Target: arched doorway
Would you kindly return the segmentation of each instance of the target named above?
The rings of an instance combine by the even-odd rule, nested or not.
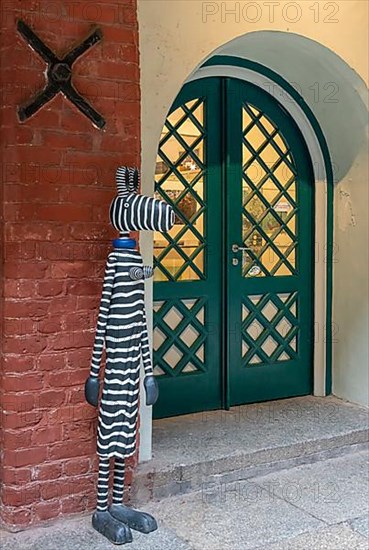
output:
[[[185,85],[170,110],[161,137],[156,168],[156,193],[173,204],[178,221],[169,235],[155,235],[156,279],[154,283],[154,362],[162,397],[154,412],[157,417],[168,416],[259,401],[313,393],[313,370],[314,178],[311,159],[304,139],[293,119],[272,96],[254,85],[235,78],[209,77]]]
[[[367,285],[367,253],[364,244],[367,227],[367,90],[360,64],[353,61],[348,52],[351,46],[348,41],[340,50],[329,44],[318,33],[313,40],[307,32],[297,34],[281,30],[260,30],[253,27],[252,31],[239,35],[240,26],[234,29],[223,25],[222,29],[231,28],[226,38],[219,33],[217,46],[213,36],[194,32],[193,39],[194,49],[188,49],[182,42],[183,34],[176,35],[177,50],[171,41],[166,44],[167,55],[163,56],[163,47],[153,49],[153,37],[146,45],[141,68],[143,76],[142,135],[142,152],[143,188],[146,193],[154,193],[155,158],[162,128],[173,101],[184,83],[211,76],[240,79],[251,82],[271,94],[293,118],[304,137],[313,163],[315,186],[314,345],[314,395],[323,396],[331,393],[361,403],[367,403],[367,340],[366,336],[367,316],[365,309]],[[152,410],[141,401],[141,428],[140,461],[151,458]],[[141,247],[147,262],[152,260],[153,244],[151,236],[141,235]],[[148,321],[151,327],[151,313],[153,306],[152,283],[147,282]],[[332,82],[337,93],[332,95]],[[192,17],[187,22],[192,27]],[[181,51],[180,57],[173,54]],[[204,58],[207,47],[208,55]]]

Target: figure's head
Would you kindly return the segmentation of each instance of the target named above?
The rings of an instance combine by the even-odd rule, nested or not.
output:
[[[113,199],[110,208],[110,219],[112,224],[117,231],[122,232],[141,230],[156,230],[161,232],[165,232],[170,230],[174,223],[174,213],[172,207],[163,201],[150,197],[137,194],[139,186],[140,178],[139,172],[137,168],[123,167],[118,167],[116,174],[116,179],[118,191],[118,196]]]

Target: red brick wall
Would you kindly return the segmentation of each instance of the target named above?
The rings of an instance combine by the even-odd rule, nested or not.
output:
[[[115,193],[114,172],[118,165],[139,165],[140,147],[140,114],[137,18],[135,0],[117,0],[113,2],[4,0],[2,4],[1,75],[3,90],[1,117],[1,138],[2,174],[0,184],[4,222],[0,228],[3,241],[4,273],[2,280],[3,353],[0,386],[3,408],[1,418],[3,445],[1,468],[1,519],[8,527],[25,526],[62,515],[92,509],[95,505],[96,463],[95,442],[96,411],[84,401],[83,385],[88,373],[104,265],[113,234],[108,223],[108,206]],[[73,80],[76,87],[107,120],[104,131],[99,130],[66,99],[60,94],[25,123],[19,123],[16,108],[28,100],[45,82],[45,64],[16,31],[17,18],[23,19],[56,54],[62,55],[87,36],[95,23],[102,29],[104,38],[75,63]]]

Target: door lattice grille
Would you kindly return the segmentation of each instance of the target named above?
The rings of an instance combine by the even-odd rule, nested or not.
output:
[[[296,275],[295,255],[298,242],[296,228],[298,209],[296,199],[296,180],[297,172],[290,150],[277,127],[260,111],[249,104],[243,103],[243,196],[243,243],[248,249],[243,258],[243,276]]]
[[[243,366],[266,365],[273,363],[290,360],[298,358],[298,333],[299,329],[297,305],[298,293],[284,293],[244,296],[242,307],[242,360]]]
[[[158,152],[157,161],[155,195],[172,205],[176,216],[175,226],[165,235],[155,234],[154,241],[154,262],[156,269],[155,280],[160,281],[196,280],[205,278],[204,259],[206,246],[204,233],[206,210],[204,191],[205,161],[204,156],[205,144],[204,99],[196,99],[182,105],[167,118],[161,137]]]
[[[159,301],[154,302],[154,329],[153,338],[154,360],[154,375],[164,375],[175,377],[184,373],[205,371],[205,349],[208,333],[206,327],[206,301],[203,297],[198,299],[190,299]]]

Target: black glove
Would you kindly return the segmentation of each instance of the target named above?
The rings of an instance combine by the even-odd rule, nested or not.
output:
[[[156,379],[154,375],[149,375],[145,377],[144,381],[144,385],[146,393],[146,405],[154,405],[156,402],[158,398],[159,394],[158,384]]]
[[[99,379],[96,377],[91,377],[91,376],[86,380],[85,385],[85,397],[87,402],[91,405],[96,407],[98,405],[99,387]]]

